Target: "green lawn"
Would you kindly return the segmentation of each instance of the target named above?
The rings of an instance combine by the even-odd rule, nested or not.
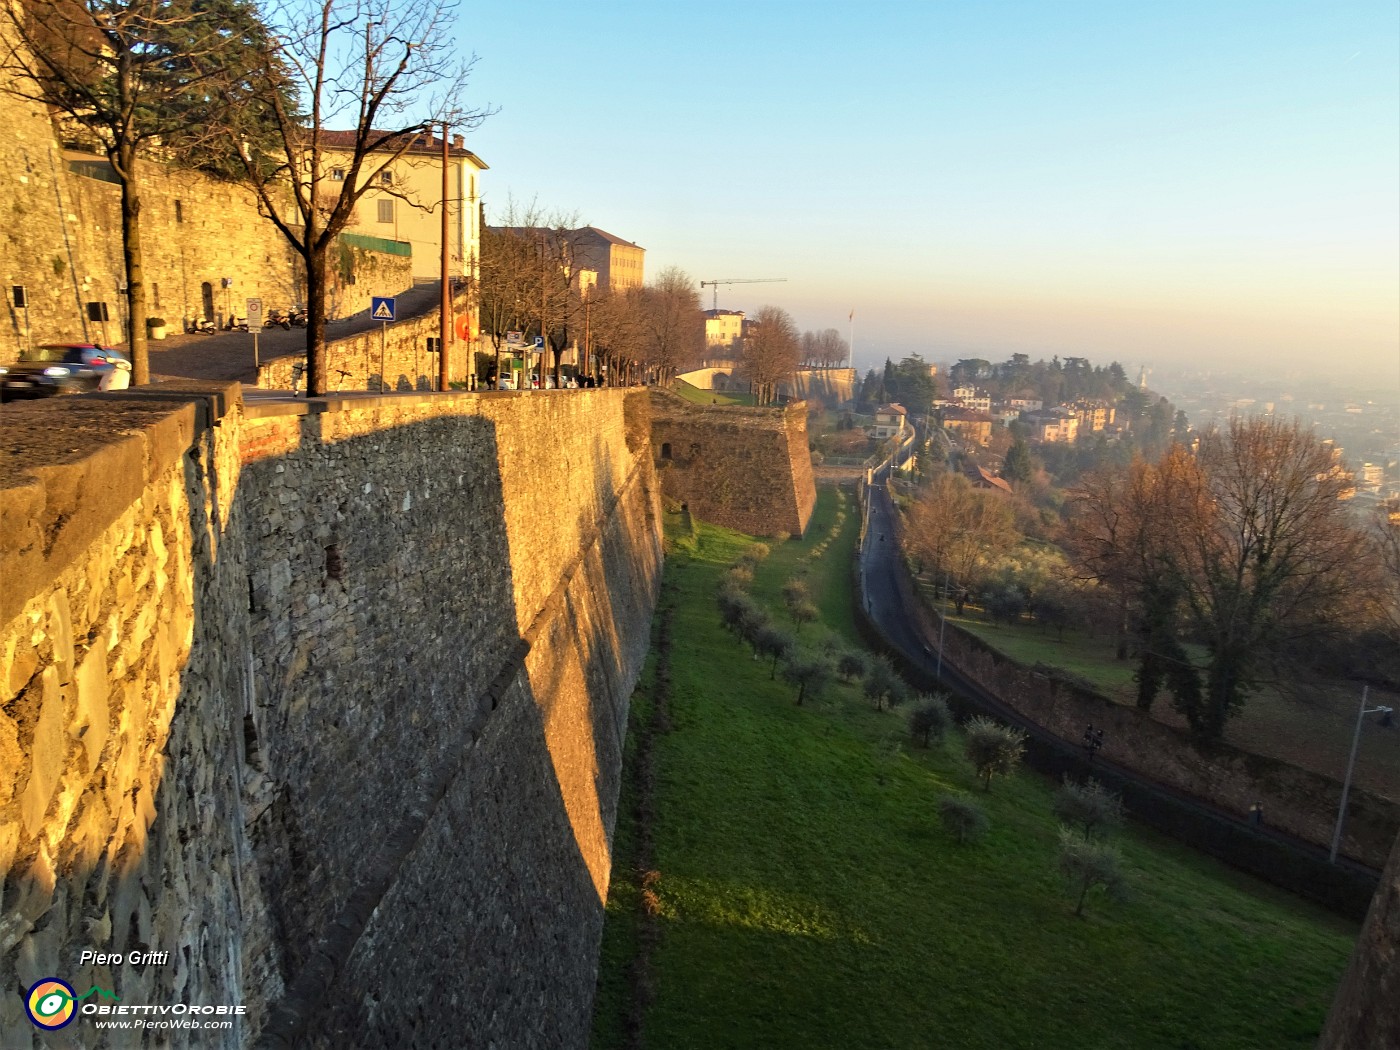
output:
[[[669,731],[655,738],[654,812],[656,941],[643,982],[655,995],[643,1024],[644,1045],[663,1050],[737,1048],[1124,1048],[1299,1048],[1312,1046],[1356,932],[1355,927],[1166,840],[1130,827],[1119,834],[1131,893],[1122,903],[1093,895],[1081,920],[1055,870],[1056,824],[1050,812],[1051,786],[1029,773],[980,792],[956,740],[928,752],[908,747],[903,713],[877,713],[850,687],[832,688],[821,701],[795,707],[792,690],[720,627],[713,594],[721,574],[750,539],[701,524],[695,544],[669,557],[662,601],[672,609]],[[634,781],[624,786],[593,1036],[595,1050],[623,1047],[639,932]],[[757,574],[753,593],[775,605],[784,579],[805,562],[827,622],[803,629],[808,645],[833,632],[853,638],[846,592],[858,514],[848,494],[838,539],[829,541],[838,511],[835,493],[824,489],[809,537],[779,546]],[[993,827],[982,844],[959,848],[937,823],[935,803],[946,792],[973,793],[987,808]],[[634,702],[628,757],[647,714],[653,668]]]
[[[754,403],[752,393],[727,393],[718,391],[702,390],[680,379],[675,379],[670,389],[683,398],[696,404],[707,405],[743,405],[750,406]]]

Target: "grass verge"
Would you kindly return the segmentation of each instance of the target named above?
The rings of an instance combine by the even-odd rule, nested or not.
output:
[[[652,906],[659,934],[650,958],[653,996],[634,1043],[627,1026],[628,969],[637,942],[636,806],[625,796],[638,788],[634,777],[625,783],[593,1038],[595,1050],[638,1045],[668,1050],[766,1047],[1133,1048],[1276,1048],[1312,1046],[1356,932],[1354,926],[1131,825],[1118,836],[1131,893],[1123,902],[1091,896],[1083,920],[1074,917],[1074,900],[1055,870],[1057,824],[1051,813],[1052,786],[1026,773],[981,791],[956,739],[927,751],[910,745],[903,712],[877,714],[852,686],[837,686],[798,709],[792,690],[719,626],[714,597],[719,577],[751,539],[701,524],[694,544],[668,559],[666,600],[671,604],[668,732],[654,736]],[[850,497],[839,528],[837,496],[824,489],[815,519],[831,525],[777,548],[757,572],[752,592],[779,616],[781,583],[803,565],[824,613],[839,614],[825,588],[848,587],[846,550],[858,521]],[[976,797],[992,820],[981,844],[959,847],[937,822],[937,801],[948,792]],[[804,628],[802,642],[810,647],[830,632],[854,639],[839,619]],[[632,735],[650,710],[644,696],[634,704]]]

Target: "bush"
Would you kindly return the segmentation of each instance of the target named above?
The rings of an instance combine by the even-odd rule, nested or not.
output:
[[[983,835],[989,826],[989,820],[982,808],[973,800],[963,796],[947,795],[940,799],[938,805],[939,816],[944,827],[956,840],[960,845],[975,841]]]
[[[1008,776],[1014,771],[1024,753],[1026,736],[1023,731],[998,723],[981,715],[969,720],[966,725],[966,752],[977,773],[984,781],[984,791],[989,791],[992,777],[997,775]]]
[[[784,670],[784,679],[798,689],[796,703],[801,706],[806,698],[818,698],[829,681],[833,671],[832,665],[823,657],[817,656],[806,659],[799,659],[791,661]]]
[[[1086,841],[1092,838],[1095,832],[1109,832],[1122,821],[1122,809],[1120,797],[1107,791],[1097,780],[1091,778],[1083,783],[1074,782],[1066,776],[1054,799],[1053,807],[1056,815],[1062,823],[1080,831]]]
[[[730,567],[724,574],[722,586],[734,587],[746,591],[752,583],[754,574],[752,566],[746,563],[741,563]]]
[[[1101,887],[1113,898],[1122,898],[1126,884],[1120,869],[1120,855],[1115,848],[1081,838],[1071,829],[1062,826],[1060,830],[1059,868],[1070,884],[1072,891],[1079,892],[1075,914],[1081,917],[1088,892],[1095,887]]]
[[[795,647],[795,642],[792,636],[786,632],[766,624],[757,633],[754,643],[755,650],[760,655],[771,659],[770,680],[776,677],[776,669],[779,661],[790,657]]]
[[[747,546],[741,554],[738,560],[738,564],[746,564],[752,569],[768,557],[771,549],[765,544],[758,541]]]
[[[874,702],[877,710],[883,710],[886,703],[893,707],[903,702],[908,697],[908,687],[894,670],[888,658],[882,654],[877,654],[872,659],[864,680],[863,690],[866,697]]]
[[[921,696],[918,705],[910,715],[910,729],[914,739],[927,748],[932,741],[941,743],[951,722],[951,717],[945,697],[940,694]]]
[[[863,654],[853,651],[848,651],[840,655],[837,664],[837,670],[842,679],[848,682],[865,676],[867,669],[866,659]]]

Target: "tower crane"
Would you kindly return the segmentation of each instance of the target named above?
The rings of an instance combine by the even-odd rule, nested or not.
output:
[[[756,283],[779,283],[786,282],[787,278],[764,278],[760,279],[719,279],[708,281],[701,281],[700,285],[703,295],[703,289],[708,286],[714,288],[712,308],[717,310],[717,304],[718,286],[725,285]]]

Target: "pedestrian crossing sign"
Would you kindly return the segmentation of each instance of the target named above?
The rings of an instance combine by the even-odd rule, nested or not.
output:
[[[371,315],[372,319],[384,321],[395,321],[396,297],[372,297],[371,308]]]

